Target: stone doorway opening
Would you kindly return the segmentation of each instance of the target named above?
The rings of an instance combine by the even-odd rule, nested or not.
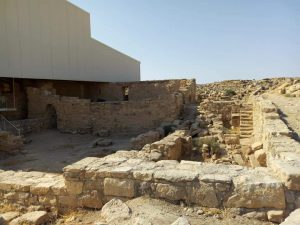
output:
[[[54,106],[50,104],[49,103],[46,107],[46,116],[47,120],[48,128],[52,129],[56,129],[57,127],[57,114],[56,110]]]

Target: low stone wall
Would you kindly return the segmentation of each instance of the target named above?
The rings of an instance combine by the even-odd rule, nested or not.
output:
[[[254,100],[254,140],[263,142],[263,148],[267,155],[267,167],[271,169],[274,175],[278,177],[284,184],[286,192],[287,209],[292,210],[296,208],[300,208],[300,143],[291,138],[291,132],[286,125],[281,119],[274,104],[271,101],[260,98]]]
[[[105,129],[111,132],[141,132],[158,127],[163,122],[171,122],[176,119],[181,114],[183,107],[183,99],[182,94],[179,93],[162,96],[154,100],[129,101],[115,102],[92,102],[87,99],[81,99],[74,97],[62,97],[51,93],[51,92],[36,88],[27,88],[29,117],[34,118],[45,117],[47,106],[51,105],[55,108],[57,115],[57,126],[59,130],[67,132],[77,132],[84,133]]]
[[[174,201],[183,201],[189,204],[194,204],[207,207],[233,207],[253,209],[285,209],[285,200],[284,189],[282,183],[271,175],[270,171],[266,168],[252,169],[236,166],[219,165],[197,162],[183,161],[179,162],[170,160],[166,161],[151,162],[136,158],[127,158],[125,153],[121,152],[101,159],[97,158],[87,158],[64,168],[64,176],[66,180],[67,189],[74,187],[73,193],[79,200],[83,196],[89,193],[97,193],[97,197],[101,202],[101,206],[115,196],[124,200],[144,195]]]
[[[49,210],[62,210],[80,207],[93,208],[100,208],[107,202],[115,197],[126,200],[145,195],[155,198],[164,199],[176,203],[182,201],[189,205],[195,204],[199,206],[210,207],[231,207],[244,208],[245,213],[258,210],[267,215],[268,211],[277,211],[283,213],[286,206],[285,201],[284,187],[278,179],[274,178],[268,168],[261,168],[251,169],[239,166],[215,164],[186,161],[177,162],[172,160],[155,162],[149,161],[139,158],[132,158],[133,155],[138,156],[138,152],[120,152],[104,158],[86,158],[64,168],[64,175],[48,174],[37,172],[24,172],[0,171],[0,200],[4,203],[20,204],[26,206],[37,205]]]
[[[34,132],[39,132],[40,130],[48,127],[47,120],[46,118],[35,118],[37,119],[32,119],[18,120],[10,121],[11,123],[19,129],[20,129],[22,135]]]

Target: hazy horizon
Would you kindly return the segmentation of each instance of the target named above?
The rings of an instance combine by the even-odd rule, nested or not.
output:
[[[294,0],[263,0],[241,1],[229,0],[225,1],[217,0],[154,0],[150,1],[144,0],[70,0],[74,4],[90,13],[91,17],[91,27],[92,37],[136,59],[141,61],[141,76],[142,80],[193,78],[197,79],[197,83],[205,83],[224,80],[259,79],[274,77],[300,77],[300,12],[300,1]]]

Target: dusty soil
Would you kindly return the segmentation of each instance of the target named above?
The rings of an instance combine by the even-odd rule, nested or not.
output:
[[[30,143],[26,144],[22,152],[14,156],[6,157],[0,161],[0,169],[7,170],[41,171],[46,172],[62,172],[62,168],[81,159],[89,156],[102,157],[112,153],[118,150],[128,150],[130,146],[129,142],[132,136],[126,135],[110,136],[109,139],[112,139],[113,145],[106,147],[102,147],[90,148],[90,144],[99,137],[89,134],[71,134],[61,133],[56,130],[44,130],[39,133],[29,135],[26,139],[31,141]]]
[[[268,94],[264,96],[268,99],[269,99],[275,103],[282,112],[283,114],[283,118],[287,123],[290,128],[298,134],[299,137],[300,133],[300,97],[285,97],[284,95],[272,94]]]
[[[134,224],[134,221],[137,221],[137,217],[142,219],[139,221],[144,221],[144,224],[148,224],[149,222],[153,225],[170,225],[181,216],[185,216],[189,221],[193,225],[236,225],[240,224],[247,225],[270,225],[274,223],[260,221],[236,215],[229,210],[209,209],[201,208],[204,212],[201,216],[197,212],[200,208],[201,207],[189,208],[172,204],[161,200],[151,199],[144,197],[140,197],[127,202],[127,204],[131,209],[132,215],[129,220],[123,220],[111,224],[118,225]],[[79,211],[77,212],[73,212],[58,219],[56,225],[75,225],[103,224],[103,218],[101,218],[101,211]]]

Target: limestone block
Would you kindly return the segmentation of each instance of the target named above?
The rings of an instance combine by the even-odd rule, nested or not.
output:
[[[66,189],[69,194],[72,195],[77,195],[82,193],[83,189],[83,182],[69,181],[65,180]]]
[[[200,184],[194,184],[189,187],[187,187],[187,192],[189,201],[198,205],[206,207],[211,207],[216,208],[220,205],[216,195],[216,193],[213,187],[213,185],[214,184],[201,182]]]
[[[259,212],[253,211],[255,212],[250,212],[243,215],[245,217],[253,219],[253,218],[259,220],[265,220],[267,219],[267,215],[266,212]]]
[[[256,150],[259,150],[263,148],[263,143],[261,142],[256,142],[251,145],[251,149],[254,153]]]
[[[118,199],[114,198],[104,205],[101,211],[101,215],[106,221],[106,222],[110,223],[114,220],[119,219],[121,218],[126,219],[130,218],[131,214],[131,210],[127,205],[127,204]]]
[[[180,217],[173,223],[170,225],[190,225],[189,221],[184,217],[182,217],[184,216]]]
[[[159,170],[154,173],[154,179],[157,180],[163,180],[171,182],[190,182],[194,180],[198,177],[198,173],[194,171],[180,170],[170,169],[168,170]]]
[[[181,200],[186,199],[186,192],[184,187],[181,187],[169,184],[157,184],[156,190],[155,192],[155,196],[159,198],[162,198],[170,200]]]
[[[260,173],[255,170],[250,173],[246,175],[240,176],[233,180],[234,186],[234,192],[232,196],[230,196],[227,202],[227,206],[231,207],[260,208],[268,208],[285,209],[285,198],[284,189],[280,181],[270,176],[265,173]]]
[[[135,185],[133,180],[125,179],[109,178],[105,178],[104,181],[104,194],[107,195],[111,196],[130,197],[134,197],[135,195]]]
[[[138,180],[147,181],[151,181],[153,176],[153,172],[154,174],[153,170],[141,170],[139,171],[134,171],[133,174],[134,179]]]
[[[252,167],[259,167],[260,165],[256,158],[255,158],[254,154],[250,155],[249,156],[249,160]]]
[[[229,176],[224,174],[206,174],[202,176],[200,176],[200,181],[202,181],[206,183],[222,183],[231,184],[232,180],[233,179]]]
[[[262,149],[260,150],[255,151],[254,156],[256,160],[259,164],[261,166],[266,166],[266,154],[265,150]]]
[[[69,207],[72,208],[76,208],[78,205],[78,200],[76,196],[58,196],[58,200],[60,205],[63,206]]]
[[[117,167],[110,171],[111,177],[118,178],[129,178],[129,174],[130,175],[133,168],[134,167],[128,166],[124,166],[122,167]]]
[[[130,141],[131,145],[131,149],[135,149],[139,150],[143,148],[146,144],[150,144],[154,142],[159,140],[160,136],[160,133],[157,131],[149,131],[149,132],[138,135],[136,138],[132,138]]]
[[[281,223],[283,220],[284,215],[284,211],[282,210],[272,210],[267,212],[267,216],[269,221],[277,223]]]
[[[0,214],[0,224],[5,225],[6,225],[11,221],[19,216],[21,214],[18,212],[5,212],[7,213]]]
[[[35,212],[30,212],[23,215],[22,216],[15,219],[10,222],[10,225],[28,224],[33,225],[38,225],[43,224],[49,222],[50,218],[47,212],[43,211],[33,211]]]
[[[95,190],[88,193],[86,193],[78,198],[79,206],[84,207],[95,209],[100,209],[102,206],[102,199],[99,193]]]
[[[39,195],[46,195],[50,190],[52,185],[54,185],[53,181],[51,179],[49,182],[37,183],[39,184],[30,187],[30,191],[32,194]]]
[[[41,205],[50,206],[55,206],[57,202],[56,201],[56,197],[54,196],[49,195],[47,196],[38,196],[38,200]]]
[[[279,159],[275,159],[271,158],[268,161],[268,166],[272,168],[273,171],[277,174],[288,189],[293,190],[300,190],[300,162],[299,160],[285,161]]]

